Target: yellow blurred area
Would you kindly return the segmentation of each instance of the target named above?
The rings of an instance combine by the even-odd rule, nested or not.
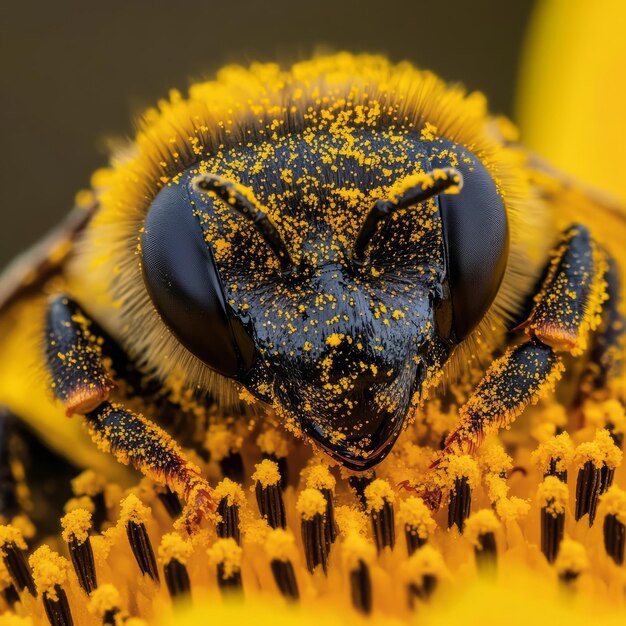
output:
[[[539,0],[529,26],[519,81],[518,118],[524,143],[559,167],[587,182],[613,193],[626,200],[626,48],[626,2],[622,0]]]

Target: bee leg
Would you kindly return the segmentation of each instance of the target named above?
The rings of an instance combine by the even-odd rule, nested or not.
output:
[[[590,351],[588,373],[591,393],[605,394],[611,387],[611,383],[621,378],[624,370],[623,347],[623,342],[626,331],[626,321],[619,310],[621,298],[621,283],[618,268],[613,258],[607,255],[608,265],[604,278],[606,282],[608,299],[603,312],[602,321]]]
[[[199,469],[186,458],[181,448],[166,432],[144,416],[126,409],[121,405],[108,402],[109,394],[114,385],[107,367],[108,356],[103,349],[106,340],[98,333],[98,327],[82,312],[77,303],[65,295],[58,295],[50,302],[46,320],[46,357],[55,396],[65,404],[67,415],[77,413],[85,416],[92,437],[99,447],[112,452],[120,462],[132,465],[141,472],[159,482],[163,482],[182,495],[188,506],[185,517],[188,531],[194,530],[203,518],[212,517],[215,507],[211,488]]]
[[[602,305],[607,296],[607,285],[604,278],[607,267],[606,256],[592,239],[586,227],[575,224],[564,232],[560,243],[552,256],[545,281],[534,300],[534,307],[528,319],[517,329],[524,329],[528,337],[527,341],[510,349],[500,358],[493,362],[467,402],[460,410],[460,419],[456,428],[447,439],[443,450],[433,466],[438,466],[450,452],[471,452],[481,443],[485,435],[494,430],[507,426],[531,403],[535,402],[552,388],[564,369],[562,358],[557,352],[568,352],[574,355],[580,355],[587,347],[589,333],[597,328],[601,319]]]

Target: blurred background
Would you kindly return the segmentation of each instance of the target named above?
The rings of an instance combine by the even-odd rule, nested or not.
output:
[[[493,111],[516,117],[514,100],[525,37],[536,4],[530,0],[448,0],[440,2],[417,0],[361,0],[357,3],[322,0],[307,4],[286,0],[212,2],[196,0],[88,3],[83,0],[66,0],[60,3],[26,2],[3,3],[0,30],[0,138],[0,268],[53,225],[72,205],[75,191],[88,185],[91,171],[106,163],[109,139],[133,135],[133,118],[173,87],[185,89],[190,81],[208,77],[224,63],[264,60],[294,61],[320,50],[347,50],[385,53],[394,60],[406,59],[487,94]]]

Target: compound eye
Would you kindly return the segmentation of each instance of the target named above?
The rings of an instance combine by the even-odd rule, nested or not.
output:
[[[457,167],[463,177],[463,188],[458,195],[442,195],[438,198],[442,219],[448,269],[448,279],[452,308],[452,339],[456,344],[466,338],[478,325],[493,302],[500,286],[507,265],[509,236],[505,206],[488,171],[474,155],[450,142],[449,146],[452,151],[464,154]],[[435,161],[433,167],[441,166]]]
[[[211,249],[204,239],[201,227],[193,213],[189,188],[191,183],[183,179],[179,184],[165,187],[158,193],[149,209],[141,242],[143,275],[147,290],[161,318],[181,344],[212,369],[227,377],[238,378],[251,368],[255,357],[255,346],[240,320],[232,315],[226,303],[221,282]]]

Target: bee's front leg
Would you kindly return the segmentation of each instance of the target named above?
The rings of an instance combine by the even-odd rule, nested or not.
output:
[[[112,452],[120,462],[132,465],[146,475],[180,493],[187,503],[186,520],[188,530],[193,530],[203,518],[212,517],[215,511],[212,489],[197,467],[188,460],[179,446],[166,432],[144,416],[107,400],[114,385],[106,366],[107,354],[105,354],[106,339],[99,333],[96,325],[82,312],[77,303],[64,294],[53,298],[48,309],[46,321],[46,356],[54,393],[64,404],[68,415],[78,413],[85,416],[92,437],[99,447]]]
[[[527,341],[510,349],[500,358],[493,362],[466,404],[461,408],[459,422],[433,466],[440,465],[451,452],[468,452],[474,450],[489,432],[508,425],[520,414],[529,403],[535,402],[552,387],[563,371],[562,359],[556,352],[567,352],[578,356],[587,348],[589,333],[597,328],[600,322],[603,303],[607,297],[607,285],[604,277],[607,269],[606,256],[592,239],[585,226],[575,225],[565,231],[558,247],[552,256],[545,281],[535,299],[534,307],[527,321],[519,327],[529,336]]]

